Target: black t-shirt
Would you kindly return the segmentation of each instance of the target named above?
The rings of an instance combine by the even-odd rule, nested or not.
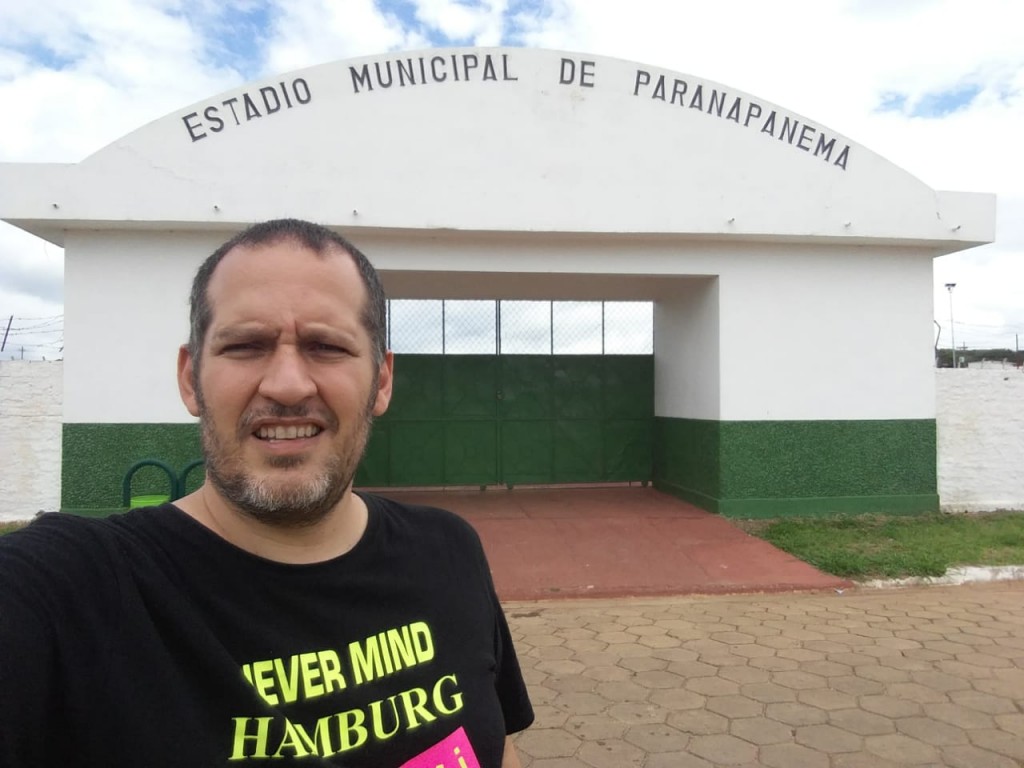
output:
[[[479,540],[469,524],[448,512],[363,495],[369,510],[367,531],[350,553],[323,563],[291,566],[259,558],[231,545],[170,504],[97,520],[47,514],[23,530],[0,538],[0,766],[127,766],[340,765],[355,768],[499,768],[505,736],[529,726],[533,713]]]

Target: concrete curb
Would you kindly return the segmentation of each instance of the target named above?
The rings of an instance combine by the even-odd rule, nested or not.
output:
[[[965,584],[1015,580],[1024,580],[1024,565],[1010,565],[1008,566],[967,566],[948,569],[944,575],[939,577],[915,577],[887,580],[882,579],[858,582],[858,587],[869,588],[888,588],[908,586],[935,585],[953,586]]]

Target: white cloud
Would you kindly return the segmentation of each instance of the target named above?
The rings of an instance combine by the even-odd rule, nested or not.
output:
[[[205,41],[201,30],[189,20],[162,7],[168,4],[110,0],[79,3],[48,0],[38,3],[37,13],[4,14],[0,26],[5,24],[3,78],[0,82],[0,103],[19,119],[7,121],[0,136],[0,159],[27,161],[77,161],[117,138],[177,108],[237,84],[241,75],[232,69],[212,66],[204,58]],[[29,64],[26,51],[35,51],[36,61]],[[29,4],[11,4],[24,10]],[[12,51],[12,39],[20,46]]]
[[[62,250],[19,229],[8,227],[0,231],[0,251],[6,255],[0,263],[0,283],[8,294],[20,294],[29,298],[35,298],[58,307],[63,299],[63,269]],[[4,304],[0,302],[0,316],[4,311]]]
[[[63,313],[63,251],[35,237],[13,227],[5,225],[0,228],[0,338],[5,331],[13,315],[16,320],[0,358],[5,360],[22,357],[32,359],[44,356],[51,359],[58,357],[62,340],[62,321],[40,323],[35,318],[55,318]],[[35,333],[32,328],[44,325]]]
[[[207,43],[197,21],[175,12],[167,2],[128,2],[124,0],[41,0],[31,3],[0,3],[0,103],[7,118],[0,127],[0,161],[39,162],[77,162],[118,138],[175,109],[237,84],[241,78],[236,71],[208,63],[204,53]],[[27,318],[60,314],[61,306],[53,301],[53,278],[62,271],[62,250],[4,224],[0,224],[0,312]],[[32,286],[34,269],[37,293],[26,293],[25,286]]]
[[[396,18],[381,12],[372,0],[311,0],[299,3],[281,0],[274,11],[276,16],[267,50],[266,63],[267,73],[284,72],[341,59],[379,53],[391,50],[428,47],[428,41],[417,33],[403,29]]]
[[[484,0],[478,5],[470,5],[454,0],[415,0],[416,19],[450,39],[457,40],[470,40],[476,46],[494,46],[501,44],[504,28],[504,15],[508,8],[508,0]]]

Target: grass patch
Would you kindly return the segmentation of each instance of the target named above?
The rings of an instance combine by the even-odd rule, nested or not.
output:
[[[12,522],[4,523],[0,522],[0,536],[23,527],[28,524],[24,522]]]
[[[936,513],[917,516],[852,516],[754,521],[746,521],[740,527],[827,573],[850,579],[894,578],[940,576],[950,567],[974,565],[1024,565],[1024,513],[1007,512],[981,515],[955,515]]]

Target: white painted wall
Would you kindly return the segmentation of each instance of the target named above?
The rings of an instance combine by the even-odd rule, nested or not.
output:
[[[917,249],[889,249],[762,246],[736,258],[726,258],[719,286],[721,315],[721,418],[725,420],[797,420],[934,418],[932,259]]]
[[[62,363],[37,361],[0,361],[0,521],[29,519],[41,510],[57,510],[60,504],[61,472]]]
[[[354,239],[382,272],[391,297],[652,300],[664,304],[656,330],[659,367],[656,414],[731,420],[786,420],[935,418],[932,340],[931,251],[921,248],[871,248],[825,244],[727,243],[671,237],[632,236],[436,234],[422,239],[409,234],[361,232]],[[65,320],[65,420],[70,423],[184,423],[192,420],[179,401],[175,376],[176,349],[187,337],[187,295],[194,270],[231,232],[77,231],[67,234]],[[713,302],[692,292],[717,277]],[[755,345],[755,337],[773,339],[772,345]]]
[[[99,231],[68,233],[65,257],[65,380],[64,418],[67,423],[177,423],[194,421],[181,403],[176,384],[176,359],[178,347],[188,339],[188,295],[192,276],[203,259],[226,237],[183,232],[153,237],[143,233]]]
[[[720,393],[720,348],[719,280],[706,278],[675,281],[670,294],[656,301],[654,311],[655,335],[654,344],[655,366],[655,415],[668,417],[718,420],[721,412]]]
[[[943,508],[953,511],[984,511],[1003,508],[1024,509],[1024,371],[1008,365],[1004,367],[972,367],[957,370],[939,369],[936,376],[939,407],[937,421],[939,494]]]
[[[391,294],[442,297],[455,287],[459,297],[472,295],[474,285],[480,297],[508,297],[510,288],[521,289],[523,298],[646,298],[666,303],[656,330],[657,349],[707,356],[716,366],[712,380],[656,396],[657,414],[736,420],[788,420],[934,418],[932,249],[921,247],[868,247],[819,243],[791,244],[713,241],[653,236],[599,237],[537,235],[525,237],[470,235],[423,238],[366,232],[355,234],[386,277]],[[709,325],[681,306],[689,301],[686,279],[718,276],[716,306],[722,317]],[[691,400],[695,385],[705,389],[713,383],[721,392]],[[688,327],[669,328],[669,312]],[[707,327],[713,335],[699,341],[694,334]],[[771,345],[754,344],[754,338],[774,339]],[[657,382],[680,381],[677,372]],[[878,377],[879,370],[892,372],[890,377]]]

